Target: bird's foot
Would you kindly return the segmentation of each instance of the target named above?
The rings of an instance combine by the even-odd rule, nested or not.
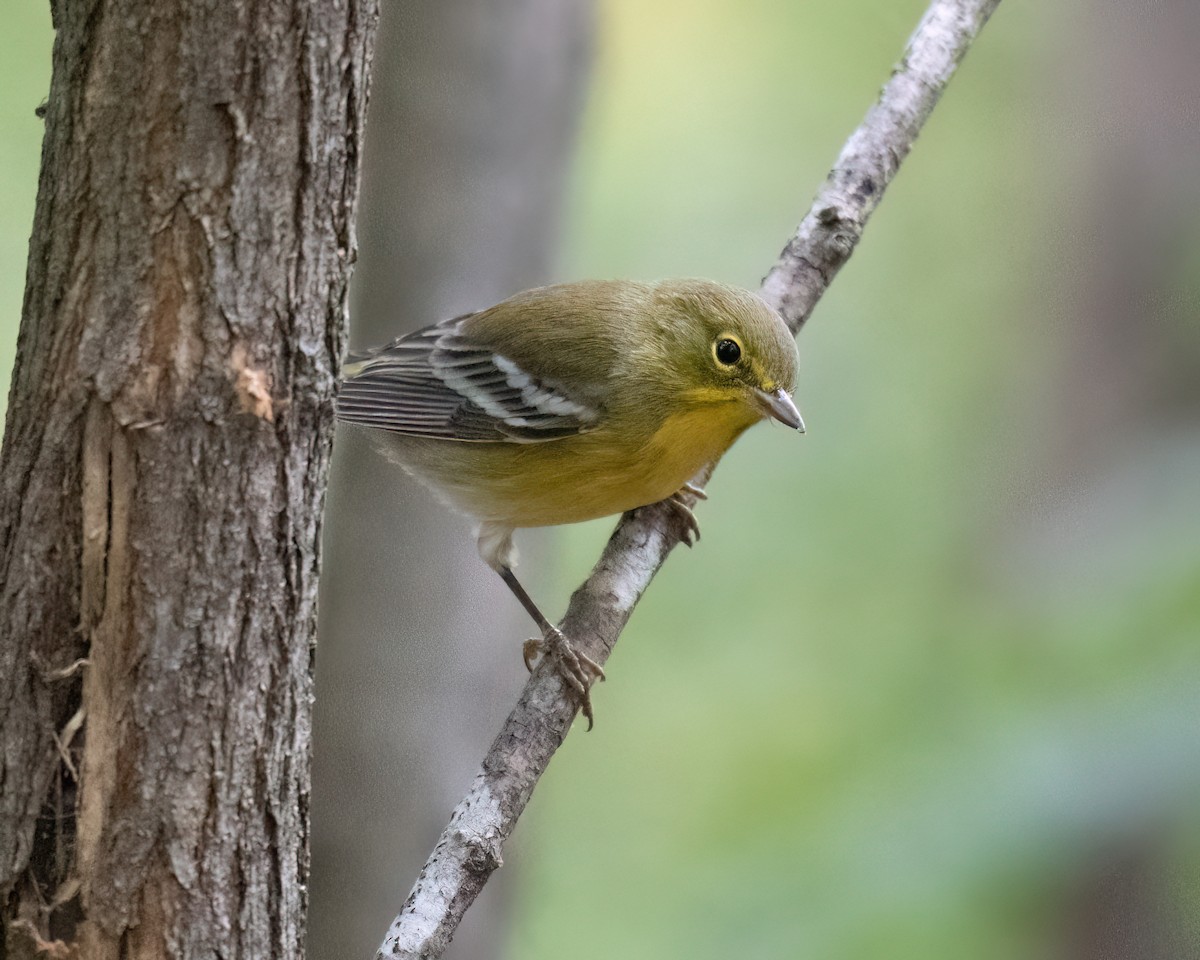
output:
[[[666,499],[666,503],[670,505],[681,523],[680,539],[689,548],[700,540],[700,527],[697,519],[691,508],[684,500],[684,496],[691,496],[699,500],[707,500],[707,495],[703,489],[691,483],[685,483],[676,493]]]
[[[577,651],[560,630],[551,626],[542,637],[529,639],[523,644],[523,660],[528,671],[532,672],[534,659],[543,654],[553,657],[560,674],[579,702],[580,708],[588,722],[588,731],[593,727],[594,719],[590,698],[590,688],[593,683],[606,680],[606,676],[602,666],[586,655]]]

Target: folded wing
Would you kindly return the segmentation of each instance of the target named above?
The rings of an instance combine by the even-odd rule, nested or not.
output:
[[[537,379],[511,360],[472,340],[463,328],[470,315],[443,322],[397,339],[382,348],[348,358],[336,403],[337,416],[341,420],[414,436],[463,441],[502,441],[527,443],[551,440],[582,433],[594,426],[599,413],[577,398],[571,397],[562,385]]]

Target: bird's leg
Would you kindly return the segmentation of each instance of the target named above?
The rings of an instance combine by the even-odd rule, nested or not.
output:
[[[685,503],[683,498],[689,495],[699,500],[707,500],[707,495],[703,489],[689,482],[683,485],[676,493],[667,498],[665,502],[670,505],[683,525],[681,536],[682,542],[689,547],[700,540],[700,529],[698,521],[689,505]]]
[[[527,640],[523,648],[523,658],[526,666],[532,673],[532,660],[540,653],[545,653],[554,657],[561,675],[579,700],[581,709],[588,722],[588,730],[592,728],[594,720],[589,691],[593,682],[605,679],[605,674],[601,666],[585,654],[577,651],[558,628],[548,621],[517,579],[509,566],[501,566],[498,571],[502,578],[542,631],[542,638]]]

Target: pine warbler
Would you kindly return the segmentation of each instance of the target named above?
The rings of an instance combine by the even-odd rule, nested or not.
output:
[[[700,532],[683,494],[704,495],[688,482],[705,466],[718,460],[746,428],[767,417],[803,432],[804,424],[789,394],[795,376],[796,346],[782,319],[755,294],[711,281],[688,279],[651,284],[620,281],[585,281],[527,290],[483,311],[450,319],[399,338],[385,346],[347,358],[336,406],[339,420],[372,427],[382,453],[432,489],[446,504],[477,521],[478,552],[500,575],[537,624],[543,636],[524,645],[526,667],[538,651],[553,655],[591,725],[590,684],[605,677],[599,665],[576,650],[542,613],[514,576],[514,529],[585,521],[668,499],[681,517],[686,543]]]

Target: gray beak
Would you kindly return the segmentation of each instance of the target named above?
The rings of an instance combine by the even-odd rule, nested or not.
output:
[[[783,388],[770,393],[762,390],[755,390],[757,400],[765,415],[795,429],[801,433],[805,433],[805,425],[800,413],[793,401]]]

